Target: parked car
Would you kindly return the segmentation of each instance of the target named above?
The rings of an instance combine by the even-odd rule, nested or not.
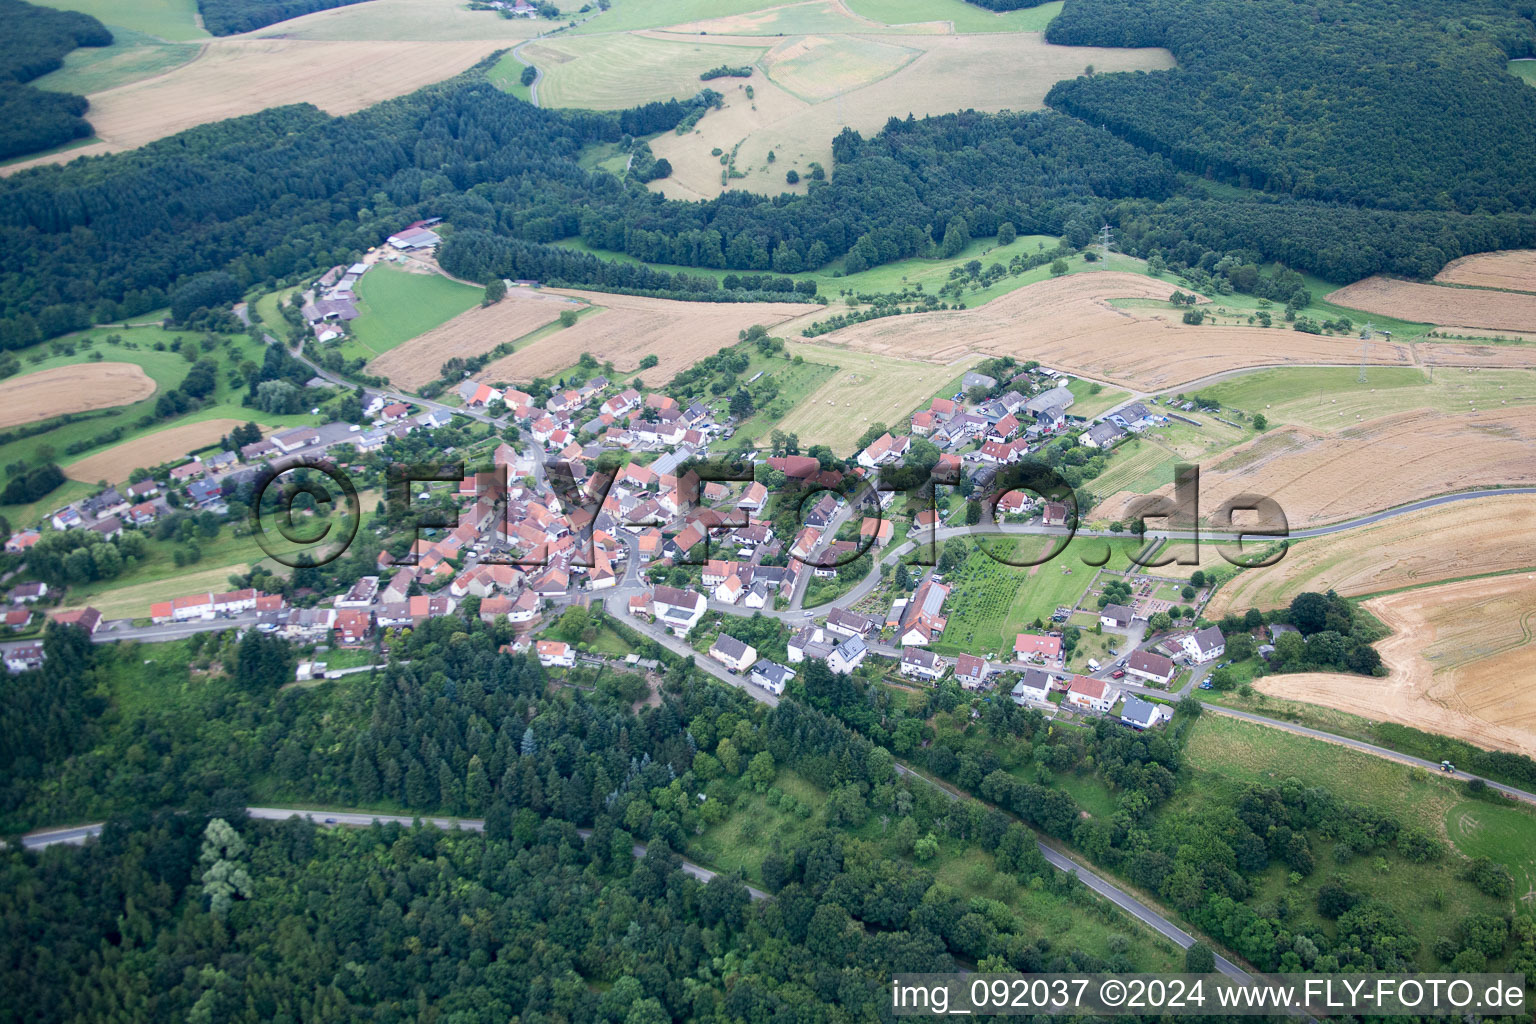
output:
[[[1199,684],[1199,688],[1205,690],[1209,690],[1213,688],[1211,683],[1207,681]]]
[[[1119,679],[1124,677],[1126,673],[1124,669],[1118,669],[1113,672],[1111,678],[1115,679]]]

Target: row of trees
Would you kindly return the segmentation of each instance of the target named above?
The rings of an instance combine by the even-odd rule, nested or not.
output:
[[[198,8],[205,30],[216,36],[243,33],[307,14],[360,2],[362,0],[198,0]]]

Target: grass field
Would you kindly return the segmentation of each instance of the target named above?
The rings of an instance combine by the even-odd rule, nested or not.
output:
[[[960,0],[849,0],[848,6],[856,14],[891,25],[940,21],[947,22],[959,33],[1024,32],[1042,32],[1061,10],[1063,3],[1058,0],[1032,8],[1002,13],[995,13]]]
[[[119,26],[112,26],[114,41],[110,47],[80,47],[65,56],[62,68],[33,81],[37,87],[83,95],[98,92],[168,71],[194,59],[201,49],[197,43],[166,42],[156,37]]]
[[[1129,554],[1139,546],[1131,539],[1074,538],[1055,558],[1033,568],[1000,563],[984,551],[975,549],[963,565],[946,579],[954,588],[945,607],[948,622],[941,640],[932,649],[943,654],[969,653],[1011,659],[1015,635],[1038,618],[1047,623],[1058,606],[1075,606],[1097,571],[1083,559],[1099,560],[1109,548],[1111,568],[1126,568]],[[994,537],[978,543],[996,554],[1014,561],[1038,558],[1060,543],[1059,539],[1040,536]]]
[[[498,61],[487,73],[487,80],[497,88],[527,102],[531,102],[531,89],[522,83],[521,76],[527,66],[509,51],[501,57]]]
[[[742,443],[765,441],[773,429],[783,429],[783,418],[802,405],[812,393],[818,393],[839,371],[837,365],[825,360],[805,360],[798,365],[784,358],[766,359],[754,351],[750,365],[738,379],[749,379],[760,372],[779,389],[774,400],[737,425],[736,439]],[[718,410],[728,410],[728,400],[717,399],[710,404]],[[802,440],[802,446],[820,442]]]
[[[1067,385],[1076,400],[1070,410],[1073,415],[1089,418],[1095,417],[1122,403],[1130,397],[1129,392],[1098,384],[1079,378],[1075,378]]]
[[[729,15],[667,26],[664,31],[670,34],[700,34],[742,36],[797,36],[811,34],[846,34],[851,32],[912,33],[934,34],[946,32],[949,28],[941,23],[931,22],[898,27],[883,25],[855,15],[845,6],[832,0],[805,0],[781,6],[765,6],[749,13]]]
[[[786,349],[793,355],[803,355],[807,363],[830,364],[836,368],[835,375],[793,408],[778,426],[787,433],[799,434],[802,445],[826,444],[839,454],[852,454],[857,439],[874,423],[883,422],[899,431],[904,428],[911,412],[925,403],[947,382],[976,360],[963,360],[960,364],[944,366],[891,358],[822,346],[791,344]]]
[[[731,15],[747,13],[778,5],[772,0],[613,0],[608,10],[568,31],[577,34],[625,32],[640,29],[656,28]]]
[[[1112,936],[1130,939],[1128,956],[1143,970],[1173,970],[1181,959],[1174,947],[1156,938],[1122,915],[1086,913],[1081,905],[1045,890],[1026,886],[995,868],[992,856],[970,843],[944,838],[936,858],[913,867],[932,872],[936,880],[968,897],[996,900],[1008,908],[1025,934],[1049,941],[1053,949],[1079,949],[1102,958],[1110,955]],[[762,885],[761,862],[770,851],[788,855],[824,824],[828,794],[792,771],[781,770],[772,786],[791,798],[789,811],[770,802],[767,795],[748,794],[739,799],[723,822],[709,827],[689,844],[686,855],[713,869],[727,872],[739,870],[753,884]],[[868,843],[887,856],[901,857],[892,840],[890,823],[873,814],[861,828],[849,829],[854,843]]]
[[[845,36],[809,36],[775,47],[763,60],[768,77],[795,97],[809,103],[820,102],[849,90],[861,88],[893,74],[921,55],[921,50],[868,38]]]
[[[705,87],[698,74],[720,64],[741,65],[755,63],[767,49],[766,45],[732,46],[682,40],[675,41],[621,33],[613,36],[571,38],[560,37],[526,45],[520,53],[545,73],[538,87],[541,106],[621,109],[655,100],[690,97]]]
[[[1265,415],[1272,425],[1292,424],[1330,431],[1354,425],[1357,421],[1419,409],[1453,412],[1536,403],[1536,371],[1515,369],[1469,371],[1457,368],[1443,368],[1430,375],[1418,367],[1369,368],[1365,385],[1358,382],[1358,369],[1336,368],[1294,368],[1266,370],[1247,374],[1201,389],[1200,393],[1217,399],[1225,406]]]
[[[131,3],[114,2],[110,0],[48,0],[43,5],[59,9],[79,11],[96,17],[110,28],[122,27],[167,41],[189,41],[209,38],[209,34],[199,26],[196,0],[135,0]]]
[[[1470,857],[1484,856],[1504,865],[1515,879],[1515,895],[1518,900],[1529,902],[1536,894],[1536,825],[1530,813],[1518,807],[1470,801],[1452,806],[1445,814],[1445,826],[1447,833],[1460,850]]]
[[[1505,863],[1529,859],[1536,846],[1536,817],[1524,809],[1465,803],[1458,785],[1418,769],[1333,744],[1208,713],[1192,728],[1186,751],[1196,782],[1169,806],[1227,802],[1245,782],[1276,786],[1289,777],[1331,790],[1338,798],[1388,811],[1405,825],[1416,825],[1445,840],[1466,857],[1488,854]],[[1337,879],[1351,889],[1385,901],[1412,923],[1421,939],[1420,963],[1429,963],[1432,942],[1469,913],[1503,913],[1509,904],[1483,895],[1459,877],[1465,862],[1453,854],[1427,864],[1413,864],[1394,854],[1387,857],[1387,871],[1379,871],[1366,856],[1341,865],[1317,849],[1319,869],[1303,882],[1300,903],[1307,923],[1327,927],[1315,914],[1314,892],[1326,881]],[[1264,875],[1256,899],[1272,899],[1288,887],[1282,865],[1275,865]],[[1452,827],[1451,814],[1468,814],[1465,823]],[[1490,852],[1495,842],[1512,843],[1495,855]],[[1425,894],[1440,894],[1438,905]]]
[[[1525,81],[1529,85],[1536,86],[1536,60],[1530,59],[1521,59],[1508,62],[1508,68],[1511,73]]]
[[[373,358],[442,324],[476,305],[482,296],[480,291],[437,274],[411,272],[382,264],[374,267],[359,280],[357,287],[359,315],[350,325],[355,337],[344,346],[343,354],[348,357]]]

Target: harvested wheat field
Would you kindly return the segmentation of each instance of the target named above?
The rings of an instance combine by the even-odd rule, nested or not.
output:
[[[1254,681],[1257,688],[1270,695],[1309,702],[1467,740],[1479,746],[1536,755],[1536,689],[1529,682],[1536,674],[1536,574],[1519,574],[1497,579],[1450,583],[1367,600],[1363,605],[1395,632],[1376,645],[1390,673],[1385,679],[1330,673],[1281,674]]]
[[[138,364],[119,362],[89,362],[51,368],[0,381],[0,427],[9,427],[62,415],[127,405],[155,394],[156,384]]]
[[[1404,281],[1375,275],[1328,294],[1327,301],[1343,306],[1400,319],[1446,326],[1516,331],[1536,329],[1536,295],[1452,287]]]
[[[0,174],[39,163],[58,162],[135,147],[202,124],[294,103],[311,103],[333,115],[349,113],[455,75],[506,43],[494,38],[444,42],[330,41],[229,37],[208,42],[200,57],[168,73],[90,95],[90,119],[101,142],[6,166]]]
[[[1507,250],[1463,257],[1448,264],[1433,280],[1439,282],[1489,288],[1536,292],[1536,250]]]
[[[1349,597],[1458,578],[1536,566],[1536,497],[1511,495],[1460,502],[1395,517],[1370,526],[1298,542],[1273,566],[1244,571],[1220,588],[1205,611],[1209,619],[1253,607],[1268,610],[1286,605],[1298,592],[1334,590]],[[1202,553],[1207,569],[1221,561],[1213,545],[1203,545]]]
[[[590,353],[600,361],[611,361],[620,372],[633,371],[648,353],[659,357],[659,365],[644,372],[648,385],[660,385],[701,358],[737,342],[739,332],[755,324],[771,327],[819,307],[796,303],[723,303],[691,302],[553,288],[554,293],[578,298],[603,308],[582,318],[576,325],[547,335],[488,365],[480,376],[487,381],[523,382],[556,374],[573,366],[582,353]]]
[[[726,107],[702,119],[695,130],[684,135],[664,134],[650,143],[656,156],[669,159],[674,176],[651,183],[652,189],[674,198],[714,197],[727,188],[714,147],[735,155],[733,168],[744,177],[728,179],[728,188],[772,195],[785,191],[806,191],[811,161],[832,168],[831,141],[845,125],[868,135],[880,130],[891,115],[941,115],[968,108],[986,112],[1038,110],[1054,83],[1077,76],[1090,62],[1099,72],[1166,69],[1175,66],[1170,52],[1156,48],[1084,48],[1048,44],[1041,33],[1012,32],[932,35],[887,30],[840,36],[829,24],[802,42],[790,31],[776,53],[788,56],[783,60],[765,59],[769,82],[754,74],[752,99],[729,78],[708,83],[724,94]],[[764,36],[730,36],[732,44],[764,43]],[[797,169],[803,181],[795,187],[786,185],[785,171]],[[668,38],[686,38],[675,27],[665,32]],[[704,39],[716,44],[723,40],[712,30]],[[567,49],[579,41],[566,39],[561,46]]]
[[[1331,433],[1296,427],[1273,430],[1230,451],[1218,461],[1201,467],[1200,513],[1206,518],[1228,499],[1240,493],[1261,493],[1279,501],[1293,530],[1345,520],[1437,494],[1477,487],[1536,484],[1536,407],[1527,406],[1447,415],[1424,410],[1383,417]],[[1121,518],[1125,508],[1105,502],[1092,515]],[[1171,485],[1160,488],[1157,493],[1171,493]]]
[[[509,290],[505,299],[490,307],[473,308],[375,358],[367,364],[366,372],[386,377],[399,387],[416,388],[440,377],[442,365],[453,357],[465,358],[482,355],[504,342],[514,341],[557,319],[562,311],[580,309],[580,304],[566,298],[539,291],[515,288]]]
[[[1138,390],[1163,390],[1223,371],[1259,365],[1358,363],[1359,342],[1282,330],[1240,326],[1188,326],[1172,308],[1116,308],[1109,299],[1167,299],[1174,286],[1136,274],[1108,271],[1081,273],[1028,285],[976,308],[883,318],[851,326],[814,339],[818,342],[891,356],[947,362],[971,352],[1038,360],[1044,364]],[[1371,362],[1408,365],[1412,355],[1406,344],[1373,344]]]
[[[114,484],[126,481],[135,468],[150,467],[185,456],[189,452],[210,445],[243,423],[239,420],[223,418],[183,424],[155,432],[110,448],[63,467],[66,477],[92,483],[103,480]]]

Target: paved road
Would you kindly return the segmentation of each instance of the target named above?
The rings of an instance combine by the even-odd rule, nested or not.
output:
[[[323,826],[370,827],[374,822],[387,823],[392,822],[411,828],[417,821],[445,830],[485,831],[484,819],[408,816],[345,811],[286,808],[246,807],[247,814],[253,818],[269,820],[285,820],[295,817]],[[22,845],[28,849],[40,849],[59,844],[82,845],[90,838],[99,835],[103,827],[103,823],[93,823],[74,827],[33,832],[22,837]],[[716,877],[717,873],[687,860],[682,860],[680,866],[684,873],[706,883]],[[752,900],[768,899],[768,893],[747,885],[746,890]],[[645,857],[647,846],[636,842],[631,850],[637,859]],[[591,829],[577,829],[584,840],[592,834]]]

